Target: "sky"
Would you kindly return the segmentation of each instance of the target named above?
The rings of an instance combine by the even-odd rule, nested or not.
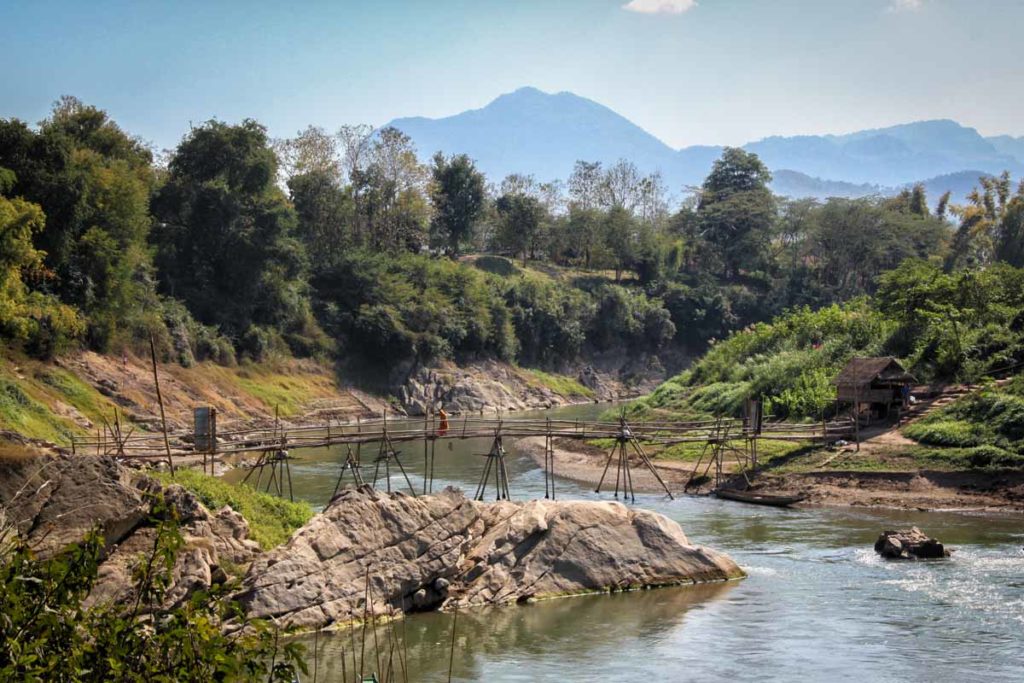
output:
[[[450,0],[218,1],[0,0],[0,45],[4,45],[5,67],[0,73],[0,116],[38,122],[58,97],[68,93],[108,111],[124,128],[163,149],[175,146],[191,124],[214,118],[232,122],[249,117],[266,124],[274,137],[290,136],[310,124],[332,129],[346,123],[382,124],[403,116],[446,116],[482,106],[501,94],[529,85],[551,92],[570,91],[606,105],[673,146],[743,143],[771,135],[839,133],[925,119],[952,118],[983,133],[1024,135],[1024,68],[1020,61],[1020,27],[1024,25],[1024,0]]]

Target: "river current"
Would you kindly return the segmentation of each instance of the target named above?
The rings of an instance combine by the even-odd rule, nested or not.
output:
[[[1024,521],[1021,517],[843,508],[773,509],[702,497],[639,495],[635,505],[660,512],[679,522],[692,542],[727,552],[749,573],[746,580],[726,584],[563,599],[499,609],[467,610],[458,614],[452,680],[467,681],[794,681],[1024,681]],[[410,681],[448,681],[452,613],[415,615],[393,629],[405,640]],[[956,550],[950,560],[912,563],[882,562],[871,548],[881,530],[916,525]],[[291,467],[295,496],[325,506],[336,482],[341,450],[296,451]],[[483,466],[487,442],[456,441],[436,447],[435,489],[451,483],[473,494]],[[305,638],[311,662],[315,644],[317,681],[343,682],[342,656],[351,681],[353,634],[346,631]],[[507,443],[513,499],[544,498],[542,470]],[[421,445],[408,444],[401,457],[418,492],[422,488]],[[559,499],[610,499],[574,482],[557,480]],[[593,418],[602,406],[579,406],[546,412],[551,416]],[[363,656],[367,672],[377,667],[371,641]],[[393,471],[392,487],[405,487],[404,479]],[[377,640],[383,650],[388,636],[382,629]],[[374,451],[372,446],[362,454],[365,462]]]

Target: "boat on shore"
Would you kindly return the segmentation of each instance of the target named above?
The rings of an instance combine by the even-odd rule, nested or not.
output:
[[[768,494],[751,491],[745,491],[737,489],[720,488],[713,491],[714,495],[720,498],[730,500],[747,503],[777,507],[788,507],[792,505],[803,501],[806,497],[801,495],[791,496],[787,496]]]

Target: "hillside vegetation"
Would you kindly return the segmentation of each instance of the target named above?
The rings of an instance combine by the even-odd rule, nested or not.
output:
[[[702,414],[739,415],[746,397],[762,397],[771,415],[781,418],[815,418],[832,413],[835,391],[830,382],[851,357],[887,355],[898,357],[921,382],[977,380],[988,374],[1017,367],[1024,358],[1024,271],[1001,263],[982,270],[963,270],[947,273],[934,264],[910,261],[881,277],[876,296],[814,310],[804,307],[789,312],[768,323],[758,323],[713,345],[691,368],[660,386],[653,394],[631,405],[633,416]]]

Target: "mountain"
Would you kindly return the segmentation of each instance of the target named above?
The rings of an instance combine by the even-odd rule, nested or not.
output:
[[[513,172],[531,173],[542,181],[567,178],[577,160],[600,161],[609,165],[621,158],[630,160],[645,172],[659,170],[670,173],[675,165],[676,151],[643,129],[603,105],[567,92],[549,94],[527,87],[499,97],[483,108],[439,119],[417,117],[396,119],[388,124],[408,134],[415,142],[422,156],[428,157],[439,150],[449,153],[465,153],[472,157],[489,178],[496,181]]]
[[[774,172],[771,188],[774,193],[781,196],[793,198],[799,198],[810,197],[822,199],[830,197],[849,198],[857,198],[875,195],[886,195],[895,194],[896,189],[866,183],[858,184],[841,181],[826,180],[795,171],[783,169]]]
[[[485,107],[438,119],[418,117],[397,119],[388,123],[410,135],[425,161],[436,151],[468,154],[493,182],[515,172],[533,174],[538,180],[567,179],[577,160],[599,161],[607,165],[622,159],[630,160],[644,173],[659,171],[674,194],[701,183],[724,148],[720,146],[692,146],[677,151],[624,117],[597,102],[566,92],[551,94],[527,87],[500,96]],[[1007,136],[984,138],[976,130],[950,120],[930,120],[839,135],[774,136],[748,143],[743,148],[758,154],[775,174],[774,191],[792,197],[851,197],[895,193],[901,188],[927,178],[926,186],[939,193],[952,189],[955,201],[961,200],[980,174],[997,174],[1007,169],[1017,177],[1024,175],[1024,139]]]
[[[1018,162],[1024,164],[1024,136],[1020,137],[1014,137],[1007,135],[1002,135],[985,138],[991,143],[996,150],[1003,154],[1015,157]]]
[[[911,123],[842,135],[771,137],[744,145],[745,149],[758,154],[770,168],[791,169],[813,176],[855,183],[900,185],[920,179],[972,169],[979,169],[989,173],[998,173],[1005,169],[1018,172],[1023,165],[1016,156],[1003,151],[975,130],[949,120],[934,120]]]

